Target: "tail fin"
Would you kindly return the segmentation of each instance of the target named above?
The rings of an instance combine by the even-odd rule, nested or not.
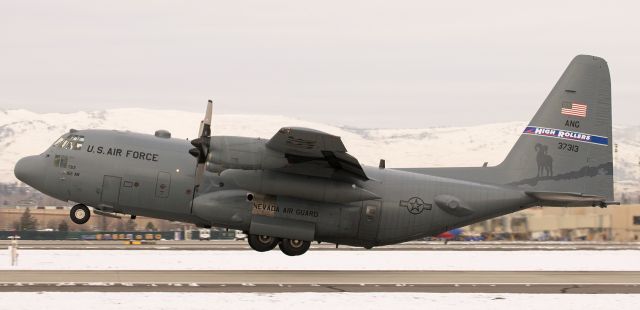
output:
[[[495,168],[502,179],[500,183],[529,188],[535,191],[570,192],[601,196],[613,201],[613,171],[612,148],[611,91],[609,70],[605,60],[596,56],[579,55],[574,58],[567,68],[504,161]]]

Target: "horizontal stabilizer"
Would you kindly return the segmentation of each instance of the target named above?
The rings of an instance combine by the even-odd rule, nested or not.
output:
[[[535,191],[527,191],[526,194],[531,197],[537,200],[542,204],[546,206],[606,206],[606,196],[590,195],[580,193],[564,192]]]

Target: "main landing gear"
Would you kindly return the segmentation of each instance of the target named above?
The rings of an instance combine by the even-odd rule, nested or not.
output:
[[[71,208],[70,213],[70,217],[73,222],[77,224],[85,224],[90,218],[91,213],[89,209],[86,205],[82,204],[77,204]]]
[[[272,250],[280,241],[280,239],[273,237],[269,236],[261,235],[250,234],[248,238],[248,242],[251,248],[259,252],[264,252]]]
[[[283,239],[279,244],[280,250],[285,254],[289,256],[296,256],[304,254],[309,249],[310,245],[310,241],[299,240],[291,239]]]
[[[250,234],[248,238],[248,242],[251,248],[259,252],[264,252],[272,250],[277,244],[283,253],[289,256],[296,256],[304,254],[308,250],[310,246],[310,241],[291,239],[281,239],[269,236],[261,235]]]

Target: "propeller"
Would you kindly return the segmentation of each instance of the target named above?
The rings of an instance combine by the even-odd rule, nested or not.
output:
[[[191,143],[194,147],[188,151],[191,155],[197,158],[197,162],[195,180],[195,191],[197,191],[201,183],[204,172],[205,166],[210,149],[211,131],[212,109],[213,101],[208,99],[208,102],[204,118],[201,122],[198,134],[198,138],[192,140]]]

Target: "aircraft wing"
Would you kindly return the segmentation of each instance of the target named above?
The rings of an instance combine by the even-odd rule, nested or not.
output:
[[[266,143],[266,147],[275,151],[284,153],[288,163],[286,167],[277,169],[283,172],[306,175],[331,178],[336,177],[354,177],[361,180],[369,180],[362,167],[356,158],[348,154],[346,149],[340,138],[340,137],[312,129],[292,127],[286,127],[281,129]]]

